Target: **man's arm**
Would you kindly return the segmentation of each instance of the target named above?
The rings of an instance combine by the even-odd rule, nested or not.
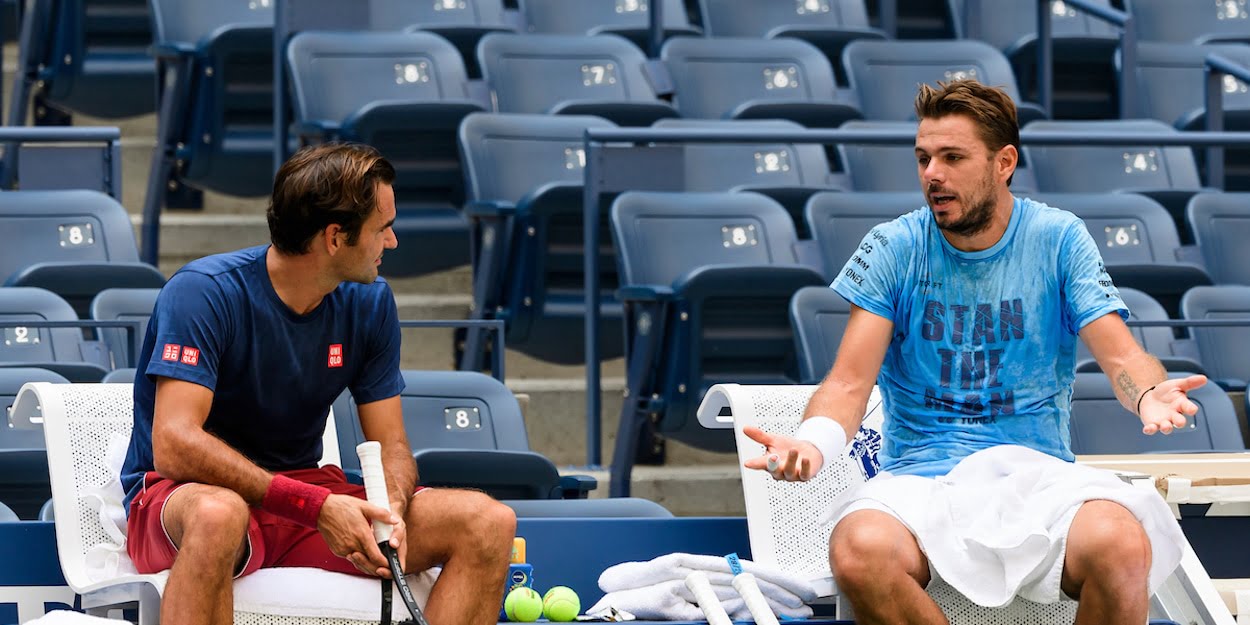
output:
[[[1166,371],[1157,359],[1142,349],[1118,313],[1113,312],[1092,321],[1080,330],[1080,336],[1110,380],[1117,398],[1125,409],[1142,419],[1144,434],[1153,434],[1158,431],[1168,434],[1175,428],[1184,427],[1187,421],[1186,417],[1197,413],[1197,406],[1188,400],[1185,393],[1205,383],[1206,377],[1198,375],[1169,381]]]
[[[804,423],[815,417],[832,419],[842,429],[843,436],[853,436],[858,430],[866,411],[868,400],[893,335],[893,322],[852,304],[851,311],[833,367],[813,394],[803,415]],[[743,433],[765,446],[765,454],[744,463],[747,468],[768,470],[778,479],[809,480],[827,460],[819,449],[809,441],[773,434],[748,426]],[[773,456],[777,466],[775,470],[769,468],[769,457]]]
[[[358,409],[362,432],[366,440],[378,441],[381,445],[384,470],[393,511],[403,518],[409,500],[415,488],[417,477],[416,468],[404,426],[400,396],[358,405]]]

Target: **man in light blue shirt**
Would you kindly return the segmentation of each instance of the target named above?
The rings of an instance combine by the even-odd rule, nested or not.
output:
[[[885,408],[881,474],[844,500],[830,543],[830,564],[840,589],[861,623],[945,623],[945,617],[924,591],[937,572],[977,570],[929,557],[944,550],[943,537],[925,534],[934,526],[932,508],[914,504],[919,500],[950,505],[954,517],[977,514],[949,502],[977,502],[946,487],[977,474],[971,459],[991,457],[996,470],[1004,459],[1065,472],[1072,462],[1068,426],[1076,339],[1083,339],[1110,379],[1123,406],[1141,419],[1144,434],[1169,433],[1197,411],[1185,392],[1206,383],[1202,375],[1169,381],[1162,366],[1136,343],[1124,322],[1129,314],[1102,263],[1097,247],[1077,216],[1013,195],[1008,186],[1019,159],[1019,133],[1014,105],[1004,92],[968,80],[922,87],[915,103],[920,122],[915,143],[918,175],[928,205],[872,229],[831,286],[853,305],[834,367],[812,397],[794,439],[749,428],[747,434],[766,447],[765,455],[747,462],[747,467],[770,470],[777,479],[807,480],[858,431],[872,386],[880,386]],[[1043,531],[1051,542],[1007,594],[1057,600],[1060,591],[1080,601],[1077,623],[1142,623],[1147,618],[1149,590],[1168,563],[1152,562],[1152,543],[1140,520],[1150,516],[1103,497],[1060,509]],[[983,495],[1005,494],[1053,504],[1055,491],[1036,492],[1011,481],[1009,472]],[[975,587],[977,580],[941,576],[957,589]]]

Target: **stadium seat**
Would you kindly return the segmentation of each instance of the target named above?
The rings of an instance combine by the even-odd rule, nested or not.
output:
[[[1206,373],[1196,357],[1196,348],[1188,339],[1176,340],[1172,328],[1166,327],[1139,327],[1131,326],[1130,330],[1137,342],[1148,352],[1159,359],[1168,371],[1181,372]],[[1130,312],[1129,321],[1168,321],[1169,317],[1161,304],[1149,295],[1137,289],[1120,286],[1118,292]],[[1078,373],[1103,371],[1083,341],[1078,341],[1076,347],[1076,361],[1075,368]]]
[[[157,58],[158,106],[157,144],[148,181],[145,215],[158,214],[172,185],[181,190],[181,185],[238,196],[259,196],[271,193],[273,166],[273,7],[271,1],[243,0],[218,0],[211,2],[187,2],[183,0],[150,0],[154,27],[153,53]]]
[[[0,500],[7,504],[23,520],[37,520],[42,506],[51,498],[48,466],[43,433],[37,429],[18,428],[7,418],[8,412],[19,389],[27,382],[69,383],[64,377],[48,370],[40,368],[0,368],[0,402],[5,418],[0,424]]]
[[[836,127],[846,120],[862,118],[860,111],[839,94],[830,63],[817,48],[801,40],[785,38],[781,39],[720,38],[714,39],[676,38],[664,44],[661,57],[672,78],[675,105],[683,117],[711,119],[787,119],[808,127]]]
[[[932,0],[896,0],[894,4],[895,8],[896,32],[894,36],[899,39],[952,39],[958,35],[954,17],[950,13],[950,8],[946,2],[936,2]],[[865,0],[871,25],[882,28],[882,14],[883,4],[882,0]]]
[[[1193,196],[1187,207],[1187,220],[1207,269],[1216,284],[1237,284],[1250,286],[1250,193],[1201,193]]]
[[[101,329],[97,332],[102,338],[109,355],[113,369],[135,367],[144,341],[148,322],[151,316],[160,290],[155,288],[141,289],[109,288],[99,292],[91,302],[90,311],[90,318],[98,321],[132,321],[138,324],[133,335],[133,339],[128,339],[129,334],[126,329]]]
[[[918,209],[928,210],[923,194],[918,191],[909,193],[867,193],[855,192],[841,193],[835,192],[815,194],[805,208],[805,219],[819,251],[826,283],[831,282],[840,273],[847,262],[873,227]]]
[[[641,49],[646,49],[649,33],[649,2],[662,1],[664,38],[680,36],[699,35],[701,30],[691,24],[683,0],[516,0],[527,32],[542,34],[557,34],[594,35],[608,33],[620,35],[628,39]]]
[[[984,42],[968,40],[956,41],[877,41],[863,40],[850,43],[843,52],[842,63],[848,75],[851,89],[858,97],[859,108],[866,118],[876,120],[911,121],[916,119],[914,105],[918,83],[934,85],[939,81],[949,82],[971,78],[987,85],[1001,86],[1017,105],[1020,124],[1046,117],[1038,106],[1023,101],[1011,68],[1002,53]]]
[[[1184,224],[1184,207],[1190,196],[1202,189],[1196,164],[1191,150],[1184,146],[1166,147],[1143,145],[1103,146],[1073,145],[1026,145],[1021,150],[1035,177],[1037,189],[1044,193],[1102,193],[1110,191],[1128,191],[1149,196],[1167,208],[1184,244],[1192,240]],[[1078,121],[1036,121],[1027,125],[1023,131],[1038,134],[1053,132],[1078,133],[1105,132],[1126,132],[1167,134],[1176,133],[1175,129],[1159,121],[1142,119],[1138,120]]]
[[[9,126],[23,126],[32,107],[35,125],[71,125],[70,112],[108,119],[123,118],[155,111],[155,64],[146,51],[153,41],[147,0],[53,0],[25,3],[16,79],[9,114]]]
[[[1188,393],[1189,399],[1199,406],[1199,412],[1189,419],[1186,427],[1177,429],[1167,436],[1157,434],[1148,436],[1142,433],[1142,421],[1124,408],[1116,397],[1109,378],[1101,373],[1078,373],[1073,387],[1070,419],[1071,447],[1074,454],[1136,454],[1145,453],[1210,451],[1241,452],[1246,450],[1236,412],[1228,395],[1216,384],[1207,384]],[[1169,378],[1184,377],[1186,373],[1172,373]]]
[[[1172,220],[1162,206],[1148,197],[1134,193],[1082,193],[1078,194],[1032,194],[1032,198],[1051,206],[1071,212],[1081,218],[1099,250],[1108,272],[1117,287],[1128,287],[1140,290],[1155,298],[1173,316],[1178,316],[1180,296],[1191,287],[1211,284],[1211,277],[1199,263],[1190,262],[1181,246]]]
[[[21,520],[17,513],[4,503],[0,501],[0,522],[20,522]]]
[[[1250,46],[1237,44],[1210,44],[1206,45],[1140,42],[1137,48],[1137,100],[1140,113],[1145,117],[1159,120],[1181,130],[1205,130],[1207,122],[1205,112],[1205,85],[1207,76],[1204,59],[1209,54],[1217,54],[1250,68]],[[1222,97],[1223,129],[1233,131],[1250,130],[1250,86],[1230,76],[1224,76]],[[1227,147],[1225,151],[1223,189],[1229,191],[1250,191],[1250,148]],[[1195,161],[1205,176],[1206,148],[1194,149]]]
[[[43,328],[11,325],[0,329],[3,334],[3,341],[0,345],[0,367],[39,367],[55,372],[72,382],[99,382],[107,371],[107,357],[98,343],[83,340],[81,331],[76,328]],[[65,301],[50,291],[34,287],[0,287],[0,320],[9,323],[26,321],[35,322],[67,322],[78,321],[78,317]]]
[[[476,256],[473,260],[473,318],[497,318],[506,320],[508,347],[548,362],[576,364],[584,362],[584,316],[583,203],[584,135],[586,128],[614,128],[612,123],[597,117],[478,113],[468,116],[460,127],[459,140],[466,169],[468,202],[465,209],[473,225]],[[603,228],[599,244],[602,315],[599,342],[602,359],[621,356],[620,308],[614,294],[618,278],[608,228]],[[484,365],[484,340],[466,345],[464,368],[479,369]]]
[[[849,187],[855,191],[870,192],[905,192],[920,190],[916,155],[912,144],[893,145],[841,143],[837,145],[837,150],[849,181]],[[843,124],[842,129],[854,131],[905,131],[912,135],[916,133],[918,125],[915,121],[873,121],[851,121]]]
[[[647,59],[638,48],[623,38],[612,36],[506,34],[502,33],[483,37],[477,51],[483,77],[491,90],[497,111],[503,113],[532,113],[596,115],[624,126],[646,126],[661,118],[676,117],[677,113],[671,105],[659,99],[642,70]]]
[[[53,291],[70,303],[79,318],[87,318],[90,301],[100,290],[111,287],[154,288],[164,285],[164,276],[155,267],[139,262],[132,223],[125,209],[113,198],[95,191],[22,191],[5,193],[0,204],[0,230],[6,234],[6,245],[0,247],[0,278],[6,286],[40,287]]]
[[[611,495],[627,494],[632,464],[640,456],[653,462],[662,456],[662,441],[643,440],[644,428],[654,428],[655,434],[701,448],[722,451],[734,449],[730,432],[705,429],[694,416],[705,391],[716,383],[794,384],[799,378],[787,309],[791,297],[800,287],[826,284],[817,271],[797,264],[794,227],[784,208],[766,197],[755,193],[676,193],[626,192],[612,202],[611,221],[621,279],[620,297],[625,306],[627,387],[613,458]]]
[[[136,368],[119,368],[108,372],[101,381],[101,383],[109,384],[110,383],[122,383],[131,384],[134,382],[137,372]]]
[[[502,382],[481,373],[465,371],[425,371],[403,370],[405,388],[401,395],[405,429],[417,464],[420,485],[479,489],[498,499],[544,499],[585,498],[596,482],[584,476],[561,477],[551,461],[530,449],[524,419],[515,396]],[[336,428],[340,447],[351,449],[364,440],[356,405],[347,391],[335,404]],[[343,459],[343,468],[349,472],[359,471],[358,459],[347,453]]]
[[[847,80],[840,63],[842,49],[851,41],[859,39],[886,39],[885,33],[870,26],[866,6],[864,0],[816,0],[812,2],[742,2],[738,0],[699,0],[706,35],[710,37],[745,37],[768,38],[790,37],[804,40],[820,49],[833,66],[839,85],[847,85]]]
[[[1189,332],[1196,342],[1201,361],[1211,378],[1226,390],[1244,391],[1250,375],[1250,350],[1245,349],[1250,343],[1250,286],[1237,285],[1197,286],[1185,294],[1181,301],[1182,317],[1187,320],[1245,320],[1246,324],[1233,327],[1190,327]]]
[[[1117,82],[1117,70],[1114,59],[1119,40],[1119,28],[1063,2],[1049,1],[1053,52],[1052,119],[1105,119],[1119,117]],[[1009,61],[1023,96],[1033,101],[1040,99],[1037,89],[1037,0],[981,0],[977,3],[979,10],[973,10],[968,0],[947,0],[956,16],[961,38],[983,41],[1003,52]],[[1093,4],[1111,9],[1111,0],[1094,0]]]
[[[1226,1],[1191,3],[1173,0],[1131,0],[1128,4],[1136,25],[1138,36],[1142,41],[1160,41],[1180,43],[1206,43],[1231,42],[1250,43],[1250,7],[1239,1]]]
[[[844,187],[841,176],[830,172],[830,165],[822,145],[810,143],[737,143],[708,142],[683,144],[684,190],[704,192],[723,191],[752,191],[766,195],[783,205],[794,220],[799,239],[810,239],[810,234],[803,219],[803,209],[808,198],[816,192]],[[659,129],[742,131],[767,130],[781,132],[802,132],[802,126],[788,120],[731,120],[665,119],[652,126]]]
[[[819,384],[831,369],[850,314],[850,304],[834,290],[826,286],[812,286],[798,290],[791,299],[789,310],[791,324],[795,339],[795,350],[798,360],[800,384]]]
[[[294,36],[286,49],[296,130],[306,144],[340,140],[363,142],[380,150],[396,168],[394,187],[397,212],[395,230],[400,246],[386,254],[385,275],[420,275],[468,263],[468,224],[458,209],[464,200],[463,175],[455,142],[457,129],[465,116],[484,108],[469,97],[464,66],[455,49],[445,39],[430,33],[332,32],[303,32]]]
[[[418,30],[436,34],[448,40],[458,51],[463,59],[469,77],[478,79],[481,75],[475,52],[478,42],[487,34],[498,32],[514,32],[515,28],[506,18],[503,0],[437,0],[426,2],[415,2],[411,0],[370,0],[370,29],[377,31],[394,30],[397,26],[412,32]]]

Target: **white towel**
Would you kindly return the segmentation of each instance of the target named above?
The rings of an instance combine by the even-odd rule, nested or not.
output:
[[[1167,504],[1155,492],[1132,487],[1107,471],[1067,462],[1021,446],[999,446],[971,454],[946,475],[934,479],[883,474],[848,491],[834,503],[830,515],[837,519],[857,508],[876,507],[893,513],[914,532],[937,575],[973,602],[986,607],[1001,607],[1018,595],[1041,604],[1060,600],[1059,585],[1068,530],[1078,507],[1090,500],[1108,500],[1124,506],[1141,522],[1151,542],[1152,553],[1149,586],[1152,595],[1179,563],[1183,536]]]
[[[676,580],[683,583],[688,574],[697,570],[706,572],[713,587],[724,586],[734,592],[731,585],[733,576],[728,562],[724,557],[683,553],[672,553],[644,562],[624,562],[608,568],[600,575],[599,582],[600,589],[607,593],[651,586],[660,582]],[[817,595],[811,585],[800,577],[747,560],[740,560],[743,571],[753,573],[764,595],[777,604],[796,608],[816,599]]]
[[[700,621],[704,619],[703,613],[694,600],[693,595],[681,580],[669,580],[646,586],[609,592],[586,612],[590,615],[611,607],[633,613],[639,620],[657,620]],[[735,620],[753,620],[743,598],[730,586],[713,584],[712,588],[728,614]],[[779,616],[798,619],[811,617],[813,613],[810,607],[800,604],[799,608],[780,604],[766,594],[766,599],[773,612]]]

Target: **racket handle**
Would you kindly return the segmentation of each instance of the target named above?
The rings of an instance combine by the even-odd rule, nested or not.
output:
[[[376,441],[367,441],[357,445],[357,452],[359,459],[368,503],[390,511],[390,504],[382,464],[380,443]],[[372,524],[375,540],[380,543],[389,541],[393,530],[393,525],[375,520]]]
[[[776,617],[769,606],[752,573],[744,572],[736,575],[731,582],[733,586],[743,598],[748,609],[751,614],[756,625],[779,625]]]
[[[694,596],[698,605],[703,612],[709,625],[732,625],[728,615],[719,600],[718,600],[707,576],[703,571],[695,571],[686,576],[685,583]]]

